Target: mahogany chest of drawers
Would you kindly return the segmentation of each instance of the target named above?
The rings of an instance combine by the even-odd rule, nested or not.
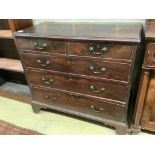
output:
[[[103,123],[107,125],[115,127],[118,134],[125,134],[128,126],[128,109],[134,105],[132,95],[132,91],[136,91],[136,87],[133,86],[138,78],[137,78],[136,74],[139,70],[141,62],[140,50],[141,44],[141,32],[142,26],[138,24],[97,24],[75,23],[70,23],[66,24],[62,23],[57,24],[55,23],[42,23],[42,24],[25,29],[14,33],[18,50],[25,72],[26,77],[32,94],[32,107],[34,112],[38,113],[41,108],[47,108],[86,118]]]

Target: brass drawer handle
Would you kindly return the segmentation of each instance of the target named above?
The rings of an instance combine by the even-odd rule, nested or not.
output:
[[[51,97],[50,97],[47,95],[45,95],[44,98],[46,100],[52,102],[56,101],[57,99],[55,96]]]
[[[95,55],[101,55],[105,52],[106,52],[108,48],[106,47],[102,47],[98,44],[96,45],[94,46],[96,47],[91,46],[89,47],[89,51]]]
[[[105,67],[99,68],[95,68],[94,66],[90,66],[89,68],[92,72],[93,71],[94,74],[101,74],[106,71],[106,68]]]
[[[33,45],[34,47],[40,50],[43,50],[47,48],[48,44],[46,43],[44,43],[40,41],[36,42],[34,42]]]
[[[50,63],[50,61],[48,60],[44,63],[39,59],[38,58],[37,62],[40,66],[45,67],[47,67]]]
[[[104,111],[104,108],[100,107],[102,108],[99,108],[91,104],[90,107],[91,111],[92,109],[93,111],[98,113]]]
[[[103,86],[101,89],[97,90],[94,85],[91,85],[90,88],[91,91],[95,93],[101,93],[105,91],[105,88]]]
[[[49,85],[53,83],[55,81],[52,79],[46,80],[45,77],[41,77],[41,79],[45,84]]]

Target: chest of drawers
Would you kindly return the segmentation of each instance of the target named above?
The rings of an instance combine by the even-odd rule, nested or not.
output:
[[[80,23],[66,24],[44,23],[39,25],[28,28],[15,33],[14,34],[19,53],[25,72],[26,77],[32,94],[32,107],[34,112],[38,113],[41,108],[52,109],[86,118],[103,123],[107,125],[115,127],[118,134],[125,134],[128,126],[127,116],[129,107],[133,105],[133,98],[130,91],[136,91],[134,84],[138,78],[135,73],[139,71],[141,61],[139,55],[140,55],[141,31],[141,25],[136,24],[132,25],[120,24],[92,24]]]

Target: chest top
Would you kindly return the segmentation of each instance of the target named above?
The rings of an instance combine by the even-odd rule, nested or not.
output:
[[[145,39],[148,41],[155,41],[155,24],[151,24],[153,25],[146,25],[145,32]]]
[[[136,43],[141,41],[141,33],[142,25],[140,24],[120,24],[112,23],[114,24],[105,23],[107,24],[85,23],[52,23],[47,22],[37,25],[33,26],[19,31],[14,33],[14,36],[19,37],[33,37],[40,38],[59,39],[79,40],[96,40],[100,41],[102,40],[107,41],[126,42],[134,42]]]

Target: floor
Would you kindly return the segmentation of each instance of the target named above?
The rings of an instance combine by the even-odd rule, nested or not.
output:
[[[11,82],[6,82],[0,86],[0,90],[12,92],[18,94],[25,96],[31,96],[30,91],[28,86],[24,85]]]
[[[12,94],[10,91],[9,93],[8,88],[15,88],[11,83],[6,83],[8,84],[3,85],[3,91],[0,91],[0,120],[2,120],[24,128],[30,129],[43,134],[52,135],[65,135],[96,135],[116,135],[115,130],[108,127],[102,126],[100,124],[96,124],[79,119],[60,114],[58,113],[45,111],[41,110],[39,114],[34,114],[33,112],[30,104],[26,104],[31,102],[31,98],[29,97],[26,98],[24,95],[26,94],[29,96],[28,92],[27,87],[20,87],[19,84],[15,91],[14,89]],[[19,90],[21,90],[21,88],[26,92],[22,94]],[[146,135],[148,134],[143,132],[139,134],[142,135]],[[20,92],[19,96],[16,95],[17,92]],[[15,99],[18,98],[18,101]],[[1,86],[0,90],[2,90]]]

